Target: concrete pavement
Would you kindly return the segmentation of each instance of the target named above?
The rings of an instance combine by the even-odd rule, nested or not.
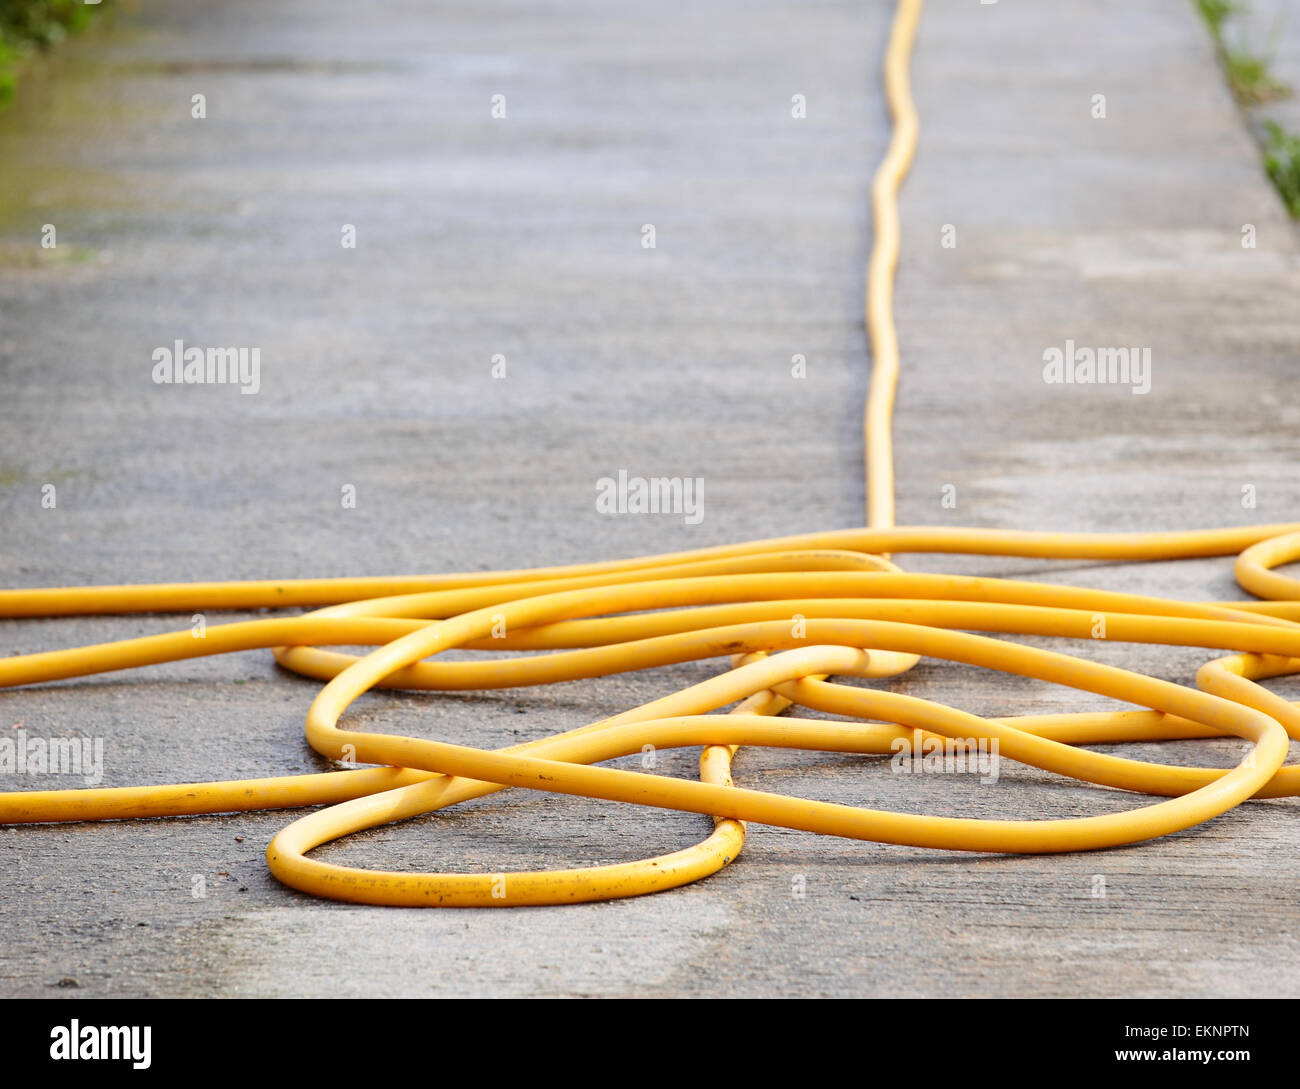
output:
[[[860,409],[870,371],[860,324],[870,177],[889,133],[878,77],[889,13],[883,4],[510,5],[431,6],[387,0],[357,11],[298,0],[147,0],[65,50],[0,123],[0,583],[7,586],[466,570],[626,556],[861,523]],[[912,66],[922,145],[905,190],[897,310],[904,365],[896,421],[899,522],[1049,529],[1175,528],[1293,520],[1300,509],[1300,414],[1291,395],[1300,347],[1300,248],[1216,69],[1206,31],[1188,3],[951,3],[928,6]],[[1300,995],[1295,800],[1255,803],[1200,828],[1131,850],[1050,858],[972,857],[834,840],[754,826],[743,857],[708,882],[650,898],[571,908],[482,912],[373,909],[312,900],[275,883],[261,858],[285,813],[0,830],[0,995]],[[315,687],[258,652],[0,693],[0,728],[105,738],[105,786],[323,770],[301,733]],[[500,870],[633,859],[695,842],[707,820],[511,793],[329,845],[320,856],[378,867]],[[892,776],[886,759],[745,751],[735,765],[741,784],[914,812],[1043,817],[1124,810],[1134,798],[1006,765],[996,787],[963,776]],[[713,674],[708,663],[581,684],[478,695],[368,695],[353,720],[491,747],[590,721]],[[1227,560],[1113,567],[911,557],[909,568],[1009,573],[1195,599],[1237,596]],[[1101,707],[1105,700],[926,663],[897,685],[987,715]],[[261,348],[261,390],[153,384],[151,352],[176,341]],[[704,478],[704,521],[597,514],[595,480],[618,472]],[[1150,348],[1152,389],[1044,385],[1043,351],[1066,344]],[[5,652],[42,650],[177,627],[176,617],[0,622]],[[1097,658],[1188,683],[1203,653],[1093,644]],[[1229,764],[1241,747],[1230,741],[1138,747],[1138,757]],[[38,250],[45,223],[57,226],[58,249]],[[678,754],[668,773],[693,775],[692,755]]]

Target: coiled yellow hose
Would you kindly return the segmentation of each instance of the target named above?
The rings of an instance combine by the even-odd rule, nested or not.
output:
[[[894,526],[891,419],[899,359],[891,295],[900,242],[896,194],[917,146],[917,121],[908,86],[908,60],[922,2],[901,0],[893,21],[885,64],[885,87],[894,122],[890,148],[873,181],[874,238],[865,301],[874,368],[864,422],[869,528],[810,534],[623,561],[468,575],[214,583],[0,591],[0,615],[13,617],[318,606],[304,615],[211,626],[199,640],[189,631],[0,659],[0,687],[29,684],[217,653],[271,647],[282,666],[326,682],[307,712],[306,739],[323,756],[376,767],[260,780],[0,794],[0,822],[81,821],[327,805],[282,829],[267,848],[268,865],[281,882],[316,895],[372,904],[484,906],[567,903],[639,895],[711,875],[738,856],[747,820],[847,837],[954,850],[1057,853],[1137,842],[1191,827],[1252,798],[1300,795],[1300,766],[1283,767],[1291,738],[1300,739],[1300,709],[1255,682],[1300,671],[1300,582],[1271,570],[1300,557],[1300,524],[1153,534],[1061,534]],[[712,816],[714,832],[693,848],[633,863],[567,870],[486,874],[377,872],[329,864],[308,857],[313,848],[358,830],[430,812],[507,787],[523,787]],[[731,782],[731,760],[739,745],[888,754],[900,738],[923,743],[948,738],[996,740],[1000,755],[1079,780],[1165,798],[1127,812],[1066,820],[976,820],[884,812],[742,789]],[[361,733],[339,724],[351,703],[374,687],[457,691],[552,683],[714,657],[730,657],[730,671],[581,729],[493,751],[393,734]],[[904,573],[886,557],[914,551],[1117,561],[1236,555],[1236,580],[1264,602],[1204,604],[1013,580]],[[888,678],[910,669],[924,655],[1054,682],[1125,701],[1139,710],[987,719],[916,697],[829,682],[828,675]],[[1167,644],[1230,651],[1199,669],[1196,689],[973,632]],[[1168,766],[1094,753],[1080,744],[1228,736],[1253,743],[1242,763],[1229,770]],[[702,747],[699,783],[593,765],[647,748]],[[513,658],[444,662],[434,656],[449,648],[545,652]],[[774,716],[793,705],[852,717],[853,722]],[[323,647],[376,647],[360,658]]]

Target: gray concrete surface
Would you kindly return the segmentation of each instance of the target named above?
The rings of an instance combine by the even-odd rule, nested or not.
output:
[[[145,0],[65,50],[0,120],[0,585],[460,570],[624,556],[861,522],[860,411],[869,371],[860,324],[869,178],[889,131],[878,83],[888,12],[882,3],[431,5],[390,0],[357,10],[302,0]],[[922,146],[905,192],[897,307],[904,362],[896,431],[899,521],[1051,529],[1175,528],[1296,519],[1300,249],[1216,70],[1205,30],[1184,1],[980,5],[932,2],[913,61]],[[583,907],[482,912],[374,909],[317,901],[276,884],[261,858],[284,813],[0,830],[0,995],[1300,995],[1295,802],[1254,803],[1197,829],[1131,850],[1049,858],[964,857],[753,828],[743,857],[709,882],[650,898]],[[0,728],[105,737],[107,785],[318,770],[300,727],[315,686],[254,653],[0,693]],[[513,793],[329,845],[321,856],[375,867],[504,869],[631,859],[693,843],[706,820]],[[1042,817],[1123,810],[1136,799],[1007,765],[996,787],[961,776],[891,776],[887,760],[745,751],[736,768],[744,784],[909,811]],[[712,674],[704,664],[589,683],[473,696],[371,695],[353,720],[490,746],[588,721]],[[1122,567],[913,557],[911,568],[1012,573],[1199,599],[1237,596],[1226,560]],[[926,663],[897,684],[987,715],[1108,705],[1089,696]],[[175,340],[262,348],[262,391],[153,385],[150,352]],[[615,471],[705,478],[705,520],[598,515],[594,481]],[[1043,384],[1042,352],[1065,342],[1152,348],[1152,391]],[[0,647],[12,654],[176,627],[174,617],[0,622]],[[1091,644],[1097,657],[1188,683],[1203,653]],[[1150,758],[1228,764],[1241,746],[1227,742],[1142,747]],[[57,225],[59,249],[40,255],[42,224]],[[489,118],[491,95],[507,95],[507,118]],[[340,247],[342,224],[357,225],[357,249]],[[789,377],[793,354],[807,356],[808,378]],[[357,487],[357,509],[340,508],[342,485]],[[694,773],[684,753],[666,770]]]

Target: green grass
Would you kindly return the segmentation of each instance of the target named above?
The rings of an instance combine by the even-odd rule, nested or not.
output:
[[[33,55],[50,48],[82,28],[102,5],[88,5],[82,0],[0,0],[0,105],[13,97],[21,69]]]
[[[1293,217],[1300,218],[1300,135],[1289,133],[1274,121],[1264,121],[1264,127],[1269,139],[1264,148],[1264,162],[1265,168]]]
[[[1232,0],[1195,0],[1195,5],[1210,32],[1230,89],[1239,105],[1253,106],[1290,96],[1291,88],[1273,76],[1269,60],[1254,53],[1243,45],[1230,45],[1225,34],[1225,24],[1231,16],[1245,10],[1244,6]]]
[[[1223,25],[1229,15],[1239,9],[1233,0],[1196,0],[1196,6],[1216,40],[1221,40]]]
[[[1223,64],[1229,88],[1238,102],[1246,106],[1253,106],[1287,97],[1291,94],[1291,88],[1273,76],[1270,69],[1269,62],[1242,49],[1228,49],[1223,52]]]
[[[1230,46],[1225,35],[1225,24],[1232,16],[1246,10],[1237,0],[1194,0],[1194,4],[1209,30],[1229,88],[1239,106],[1249,108],[1292,95],[1292,89],[1273,75],[1268,61],[1242,45]],[[1289,133],[1274,120],[1262,120],[1265,139],[1262,149],[1263,166],[1292,217],[1300,219],[1300,136]]]

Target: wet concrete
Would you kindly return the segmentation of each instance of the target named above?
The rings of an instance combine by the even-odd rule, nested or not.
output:
[[[860,325],[869,179],[889,133],[877,81],[888,16],[880,5],[702,3],[685,12],[595,4],[375,5],[365,18],[321,4],[148,0],[68,49],[0,121],[0,583],[19,585],[435,571],[573,562],[850,525],[862,520],[859,412],[870,370]],[[1267,183],[1190,4],[1071,3],[929,6],[913,64],[922,146],[905,191],[897,306],[904,361],[896,427],[899,521],[1051,529],[1172,528],[1292,520],[1300,509],[1294,381],[1300,344],[1298,237]],[[0,830],[0,993],[8,995],[585,994],[1297,994],[1296,804],[1259,802],[1195,830],[1132,850],[1054,858],[987,858],[851,843],[755,826],[740,860],[707,883],[634,902],[501,912],[381,910],[320,902],[278,886],[261,857],[286,814]],[[104,738],[107,786],[323,770],[301,735],[314,685],[251,653],[2,694],[0,728]],[[320,854],[372,867],[500,870],[632,859],[694,842],[707,820],[514,793],[350,838]],[[906,811],[1043,817],[1123,810],[1135,799],[1006,765],[996,786],[965,776],[891,776],[887,760],[745,751],[736,764],[742,784]],[[470,696],[369,695],[351,720],[492,747],[598,718],[714,673],[703,664],[582,684]],[[1006,572],[1196,599],[1237,596],[1226,560],[1116,567],[914,557],[910,568]],[[987,715],[1106,706],[1102,699],[927,663],[898,685]],[[261,348],[261,390],[153,384],[151,352],[175,341]],[[598,515],[594,482],[618,472],[705,478],[705,519]],[[1066,342],[1151,348],[1152,389],[1044,385],[1043,351]],[[175,628],[174,617],[0,622],[0,646],[15,653]],[[1203,653],[1105,645],[1086,648],[1100,659],[1187,683]],[[1136,755],[1227,766],[1239,744],[1140,746]],[[59,257],[39,254],[42,224],[57,225]],[[339,245],[343,224],[357,226],[357,249]],[[693,775],[689,753],[665,770]]]

